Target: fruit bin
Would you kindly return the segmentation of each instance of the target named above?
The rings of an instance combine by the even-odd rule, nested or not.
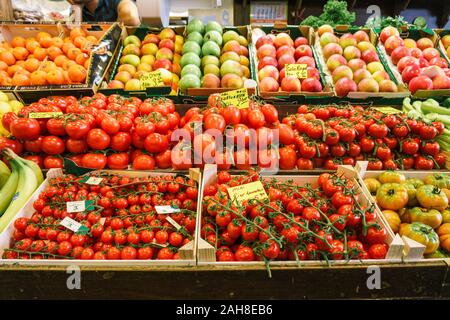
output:
[[[375,92],[353,91],[348,92],[345,96],[348,98],[358,99],[377,98],[383,97],[387,99],[395,99],[402,98],[409,96],[409,92],[405,84],[394,77],[378,52],[375,51],[384,69],[387,73],[390,79],[397,87],[398,92]],[[316,33],[314,47],[317,53],[319,64],[326,76],[326,81],[333,87],[334,95],[341,96],[340,92],[337,91],[336,84],[333,80],[332,73],[327,64],[323,49],[320,41],[321,37],[317,30]],[[368,35],[370,43],[376,48],[378,39],[372,29],[364,28],[356,28],[343,25],[338,25],[333,30],[334,34],[338,36],[349,33],[353,34],[358,31],[363,31]],[[368,61],[373,61],[368,58],[367,57]]]
[[[95,36],[98,40],[98,44],[91,49],[90,48],[91,56],[86,78],[85,83],[81,84],[54,85],[32,86],[10,86],[0,87],[0,91],[13,92],[17,99],[21,100],[26,103],[30,103],[35,101],[40,98],[52,95],[73,95],[79,97],[86,95],[91,95],[96,92],[109,66],[113,61],[112,57],[117,50],[118,39],[122,29],[118,23],[82,23],[78,25],[88,36]],[[38,32],[45,32],[54,37],[61,37],[68,36],[73,27],[72,25],[54,22],[38,23],[22,23],[5,22],[0,24],[0,38],[4,41],[10,42],[16,35],[25,38],[35,37]]]
[[[384,220],[377,218],[377,222],[386,229],[387,233],[386,243],[390,245],[385,259],[351,260],[337,260],[328,262],[324,260],[294,261],[270,261],[270,266],[321,265],[349,265],[398,262],[401,261],[404,244],[400,237],[394,234],[387,223]],[[201,205],[199,213],[199,220],[200,224],[197,229],[197,237],[198,241],[197,250],[197,257],[198,265],[210,265],[219,266],[230,265],[234,266],[245,265],[265,265],[264,261],[239,262],[235,261],[227,262],[216,262],[216,249],[209,243],[201,237],[201,223],[203,211]],[[275,178],[279,181],[285,181],[292,180],[296,183],[305,184],[310,184],[312,188],[316,188],[318,175],[295,175],[291,176],[265,176],[264,179],[271,179]],[[217,167],[213,165],[206,165],[203,173],[202,190],[202,202],[203,200],[203,191],[217,181]],[[340,166],[337,172],[338,175],[351,179],[355,183],[356,189],[362,192],[358,178],[358,174],[352,167],[346,166]],[[370,199],[363,193],[359,193],[362,195],[361,202],[364,205],[371,205]]]
[[[250,53],[252,68],[255,70],[253,79],[258,83],[258,91],[260,96],[266,99],[272,99],[280,101],[286,100],[295,101],[301,100],[305,98],[324,98],[333,96],[332,88],[326,80],[325,75],[319,62],[316,50],[314,48],[315,36],[313,28],[306,26],[296,26],[281,24],[270,25],[272,26],[262,25],[260,26],[256,25],[252,25],[251,28],[252,32],[251,47],[252,52]],[[282,91],[280,84],[280,91],[269,92],[261,89],[258,77],[258,66],[259,60],[257,56],[256,42],[257,40],[253,34],[254,30],[258,28],[262,30],[267,34],[271,34],[275,35],[281,33],[285,33],[289,35],[293,41],[298,37],[303,37],[307,39],[312,51],[312,58],[314,59],[319,75],[319,80],[322,87],[321,92],[306,92],[308,91],[292,92]]]
[[[401,27],[400,37],[403,39],[411,39],[416,42],[422,38],[427,38],[431,40],[430,45],[432,48],[437,49],[441,58],[444,58],[444,63],[447,62],[447,69],[449,66],[449,60],[439,47],[440,40],[437,34],[433,30],[429,29],[417,30],[419,29],[409,29],[406,27]],[[392,57],[388,53],[385,46],[381,41],[383,30],[381,30],[379,34],[380,40],[377,45],[377,49],[379,53],[380,58],[390,70],[397,81],[403,81],[409,89],[409,84],[406,84],[403,80],[402,75],[399,71],[398,67],[393,63]],[[411,95],[416,98],[420,98],[441,97],[450,95],[450,89],[442,89],[424,90],[420,89],[415,92],[411,91]],[[429,61],[422,57],[427,63]],[[421,49],[419,54],[422,54]],[[434,74],[437,71],[433,70]]]
[[[107,261],[95,260],[61,259],[42,259],[38,260],[30,259],[26,260],[20,259],[8,259],[0,258],[0,265],[75,265],[80,265],[100,266],[104,265],[119,266],[135,266],[139,265],[154,266],[192,266],[196,264],[196,237],[197,231],[194,231],[192,240],[183,246],[179,248],[180,260],[111,260]],[[21,217],[30,217],[35,211],[33,207],[33,202],[39,197],[40,193],[48,187],[49,183],[48,179],[60,177],[64,174],[61,169],[50,169],[47,173],[47,178],[33,194],[23,207],[0,235],[0,257],[2,257],[5,250],[11,247],[11,237],[14,231],[14,220]],[[106,173],[131,177],[131,178],[140,177],[175,176],[178,174],[165,172],[145,171],[98,170],[100,171],[91,172],[85,175],[90,176],[96,173]],[[197,207],[196,228],[199,226],[198,213],[200,206],[200,200],[201,174],[198,169],[191,169],[188,174],[189,178],[196,181],[199,189],[199,193],[197,201]]]
[[[443,40],[443,38],[447,35],[446,40],[450,34],[450,30],[446,29],[433,29],[434,33],[438,36],[438,42],[436,47],[437,47],[441,54],[447,61],[450,67],[450,49],[448,49],[450,45],[446,43],[444,46]],[[445,45],[448,45],[446,49]]]
[[[120,34],[118,49],[113,59],[114,63],[108,68],[107,73],[99,90],[106,95],[115,94],[119,94],[125,96],[136,96],[145,99],[146,97],[159,96],[166,96],[173,95],[172,88],[168,83],[163,86],[157,87],[149,87],[145,89],[135,90],[126,90],[123,88],[112,89],[107,87],[108,83],[113,80],[117,73],[124,48],[124,41],[127,36],[134,35],[138,37],[142,41],[149,34],[153,34],[157,35],[163,29],[161,28],[142,25],[138,27],[123,27],[121,35]],[[176,35],[183,36],[185,30],[184,26],[170,27],[176,34]]]
[[[425,259],[424,256],[425,246],[405,236],[402,237],[404,244],[403,260],[408,261],[427,260],[443,260],[440,258],[431,258]],[[388,223],[386,219],[381,212],[381,210],[367,187],[363,181],[363,179],[372,178],[376,178],[385,171],[365,171],[364,167],[367,165],[363,162],[358,162],[356,167],[359,172],[358,176],[364,193],[369,200],[375,204],[380,217],[384,220],[386,224]],[[435,173],[446,174],[450,174],[450,171],[395,171],[403,175],[408,179],[415,178],[423,181],[428,175]]]

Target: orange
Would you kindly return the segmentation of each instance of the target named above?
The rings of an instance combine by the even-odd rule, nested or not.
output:
[[[50,37],[51,39],[51,35],[49,33],[45,32],[38,32],[36,36],[36,39],[39,43],[40,41],[43,37]]]
[[[40,61],[38,59],[34,58],[28,58],[25,62],[24,67],[27,71],[32,72],[38,69],[40,64]]]
[[[5,51],[1,53],[0,54],[0,60],[4,61],[8,66],[12,65],[16,63],[16,60],[12,52],[13,51]]]
[[[23,47],[15,47],[13,50],[13,54],[16,59],[19,60],[24,60],[28,57],[29,53],[27,49]]]
[[[0,80],[0,84],[3,86],[12,86],[12,79],[8,76],[4,77],[1,77]]]
[[[50,61],[47,60],[47,61],[42,62],[40,67],[39,69],[43,71],[48,73],[49,72],[57,68],[56,64],[54,62]]]
[[[17,60],[15,64],[16,65],[23,67],[24,67],[25,63],[25,61],[23,60]]]
[[[2,41],[1,44],[2,47],[6,49],[12,48],[11,47],[10,43],[6,42],[7,41]]]
[[[89,55],[86,53],[81,53],[76,56],[75,62],[80,65],[84,65],[85,62],[89,59]]]
[[[52,37],[50,36],[44,36],[39,39],[41,40],[38,40],[40,44],[43,48],[47,48],[51,46],[52,46],[53,42]]]
[[[28,76],[20,73],[16,73],[12,79],[12,85],[17,86],[29,86],[30,84],[30,80]]]
[[[8,66],[4,61],[0,61],[0,70],[5,71],[7,70]]]
[[[95,36],[89,35],[86,37],[86,41],[88,41],[94,44],[95,44],[99,41],[98,40]]]
[[[31,85],[45,85],[47,84],[46,77],[47,76],[46,72],[45,72],[41,70],[38,70],[31,73],[30,77],[30,81]]]
[[[62,50],[58,47],[54,46],[52,46],[47,49],[47,53],[49,57],[51,60],[55,60],[58,56],[63,54]]]
[[[72,65],[68,70],[68,75],[71,81],[75,83],[82,83],[86,80],[87,74],[87,72],[85,68],[79,65]]]
[[[54,69],[47,73],[46,78],[47,82],[51,85],[60,85],[64,84],[65,81],[63,71],[60,69]]]
[[[59,48],[61,48],[62,47],[64,43],[63,39],[62,39],[58,37],[53,37],[52,40],[53,42],[53,46],[55,46]]]
[[[68,70],[72,65],[76,65],[76,62],[68,59],[68,60],[64,62],[62,67],[63,67],[64,70]]]
[[[24,70],[25,69],[21,66],[16,64],[15,65],[9,66],[7,70],[9,76],[12,77],[13,77],[16,72],[20,70]]]
[[[74,48],[75,48],[75,45],[74,44],[70,42],[65,42],[67,43],[64,43],[62,47],[62,51],[66,54],[68,53],[69,49]]]
[[[65,37],[64,39],[63,37],[63,42],[66,43],[72,43],[72,39],[71,41],[70,37]]]
[[[77,55],[81,53],[81,50],[78,48],[70,48],[67,53],[67,57],[72,60],[75,60]]]
[[[80,48],[80,49],[84,47],[84,45],[86,42],[86,38],[82,36],[80,36],[76,37],[73,41],[73,43],[74,43],[76,47]]]
[[[14,48],[17,47],[25,47],[26,43],[25,39],[23,37],[17,36],[12,39],[11,44]]]
[[[72,29],[70,32],[70,39],[73,41],[76,37],[81,36],[86,36],[86,35],[85,31],[80,28],[77,27],[77,28]]]
[[[84,68],[87,69],[89,69],[90,62],[90,58],[86,60],[84,64]]]
[[[63,71],[65,83],[67,84],[71,84],[73,83],[70,78],[68,73],[69,72],[65,70]]]
[[[41,61],[43,61],[47,56],[47,50],[44,48],[42,48],[38,47],[38,49],[37,47],[33,53],[33,56],[37,59]]]
[[[64,62],[68,61],[69,59],[64,55],[60,55],[58,56],[54,59],[55,65],[59,67],[63,67]]]
[[[27,38],[26,44],[26,48],[29,52],[34,53],[35,49],[40,47],[39,41],[38,43],[37,41],[33,39],[34,40],[28,40]]]

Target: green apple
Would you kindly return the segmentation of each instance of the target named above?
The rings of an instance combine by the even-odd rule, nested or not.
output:
[[[247,47],[248,46],[248,42],[246,38],[243,36],[239,36],[237,40],[238,41],[240,45]]]
[[[204,66],[204,72],[202,72],[206,75],[207,74],[213,74],[219,77],[220,75],[220,70],[218,66],[214,64],[208,64]]]
[[[220,69],[221,77],[222,77],[227,74],[235,74],[241,77],[242,77],[243,74],[242,69],[240,63],[233,60],[227,60],[222,64]]]
[[[223,35],[223,42],[225,43],[229,41],[234,40],[238,41],[239,37],[239,35],[236,31],[232,30],[228,30],[230,31],[226,31]]]
[[[196,31],[195,31],[188,34],[187,39],[189,41],[193,41],[197,42],[200,46],[203,44],[203,38],[202,34]]]
[[[188,52],[181,57],[180,64],[180,65],[183,69],[184,67],[185,66],[189,64],[193,64],[200,68],[201,64],[201,60],[199,56],[193,52]]]
[[[240,55],[235,52],[231,51],[223,53],[220,57],[220,62],[222,65],[225,61],[229,60],[233,60],[240,63],[241,60]]]
[[[196,75],[199,78],[201,78],[202,74],[200,69],[197,65],[193,64],[189,64],[185,66],[184,66],[181,72],[181,77],[184,77],[185,75],[192,74]]]
[[[129,44],[136,44],[139,48],[141,44],[141,40],[138,37],[134,35],[130,35],[125,38],[123,43],[125,47],[126,46]]]
[[[178,86],[182,92],[186,92],[188,88],[198,88],[201,86],[201,82],[199,78],[195,75],[191,74],[187,74],[179,80]]]
[[[198,55],[202,54],[201,53],[201,48],[199,44],[197,42],[193,41],[186,41],[182,48],[182,54],[185,54],[189,52],[192,52]]]
[[[216,65],[218,67],[220,66],[220,62],[218,57],[211,55],[207,55],[202,57],[201,64],[203,68],[205,65],[212,64]]]
[[[217,22],[215,21],[211,21],[207,23],[205,27],[205,32],[213,31],[213,30],[217,31],[221,34],[223,34],[223,30],[221,25]]]
[[[222,35],[218,32],[214,30],[207,32],[204,37],[204,40],[205,42],[211,40],[215,42],[220,46],[221,46],[223,41],[222,40]]]
[[[205,27],[202,21],[198,19],[194,18],[188,24],[186,28],[187,35],[188,34],[190,34],[192,32],[198,32],[202,34],[205,32]]]
[[[210,41],[205,42],[202,47],[202,52],[203,56],[209,55],[213,55],[217,57],[221,56],[220,55],[220,50],[221,52],[219,45],[215,42],[210,40]]]
[[[130,55],[126,55],[121,58],[120,61],[121,64],[130,64],[136,67],[140,64],[140,57],[136,55],[132,54],[128,54]]]
[[[0,91],[0,101],[8,102],[9,99],[8,98],[7,94],[3,93],[5,92]]]
[[[125,55],[132,54],[140,56],[141,54],[140,47],[138,45],[131,43],[127,45],[123,48],[122,55]]]

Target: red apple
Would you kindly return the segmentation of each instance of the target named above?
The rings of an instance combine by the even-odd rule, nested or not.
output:
[[[436,57],[440,57],[440,54],[438,50],[434,48],[425,48],[422,53],[423,53],[423,57],[429,61],[434,58]]]
[[[404,69],[402,73],[402,80],[407,83],[413,78],[418,76],[419,75],[421,70],[420,69],[415,63],[404,68]]]
[[[286,55],[294,56],[295,49],[292,47],[285,45],[277,49],[276,58],[278,59],[282,56],[288,54]]]
[[[322,90],[322,86],[319,80],[315,78],[306,78],[308,79],[304,79],[301,84],[301,88],[303,91],[312,92],[321,92]]]
[[[323,24],[325,25],[321,25],[318,29],[317,32],[319,36],[323,35],[323,34],[328,32],[329,33],[333,33],[334,31],[332,26],[327,24]]]
[[[267,35],[259,37],[255,44],[257,50],[258,49],[262,46],[262,45],[267,44],[273,45],[273,41],[272,37],[271,37]]]
[[[371,78],[372,76],[370,72],[366,69],[359,69],[355,71],[353,75],[353,80],[358,84],[362,79]]]
[[[325,34],[320,35],[320,40],[319,40],[321,47],[323,47],[328,44],[331,43],[338,43],[339,39],[332,33],[328,32],[323,33]]]
[[[369,36],[366,31],[360,30],[353,34],[356,39],[358,43],[364,41],[370,41]]]
[[[160,39],[159,35],[153,34],[147,34],[141,44],[142,45],[146,44],[147,43],[153,43],[157,45],[159,44],[160,40]]]
[[[275,92],[279,90],[279,86],[278,81],[273,78],[269,77],[265,77],[267,78],[262,79],[259,84],[260,90],[263,92]]]
[[[264,67],[268,65],[271,65],[275,67],[278,67],[278,63],[276,59],[274,57],[266,56],[259,60],[258,65],[258,70],[260,70]]]
[[[317,68],[309,67],[307,67],[307,77],[310,78],[315,78],[319,80],[320,78],[320,74]]]
[[[171,39],[169,40],[175,41],[176,35],[176,34],[173,29],[168,28],[164,28],[160,33],[160,39],[162,40],[167,39]]]
[[[241,55],[248,57],[249,55],[248,48],[245,46],[241,45],[238,54]]]
[[[168,70],[168,71],[172,71],[172,63],[170,60],[166,59],[162,58],[164,59],[159,59],[154,62],[152,67],[153,69],[154,70],[162,68]]]
[[[442,69],[447,76],[450,77],[450,68],[444,68]]]
[[[379,86],[378,82],[374,79],[370,78],[365,78],[367,79],[362,79],[358,84],[358,91],[365,92],[379,92]]]
[[[432,80],[433,84],[433,89],[450,89],[450,77],[446,76],[438,75],[440,76],[437,76]]]
[[[343,54],[343,55],[347,60],[348,61],[354,59],[358,59],[361,57],[361,53],[359,49],[356,47],[352,46],[348,46],[344,49]]]
[[[285,68],[282,68],[279,73],[279,82],[280,82],[284,79],[285,75]]]
[[[399,72],[401,73],[407,65],[417,64],[418,67],[420,67],[418,59],[415,58],[411,56],[405,56],[398,61],[397,66]]]
[[[421,57],[418,59],[419,65],[421,68],[428,67],[430,65],[428,61],[423,57]]]
[[[427,48],[432,48],[433,46],[433,41],[430,39],[425,37],[420,39],[417,42],[417,47],[421,50],[423,51],[424,50]]]
[[[448,67],[447,61],[444,58],[440,57],[434,57],[436,58],[432,58],[429,62],[431,66],[432,65],[438,66],[442,68],[444,68]]]
[[[258,72],[258,78],[261,82],[263,78],[270,77],[271,77],[278,81],[279,77],[279,72],[277,68],[271,65],[267,65],[260,70]]]
[[[302,88],[300,80],[295,76],[287,76],[282,80],[281,85],[282,92],[283,91],[292,92],[300,92]]]
[[[323,53],[325,60],[329,58],[331,55],[336,54],[342,54],[343,52],[343,50],[341,46],[335,43],[330,43],[326,45],[323,48]]]
[[[307,56],[302,56],[304,57],[300,57],[296,62],[298,64],[305,64],[309,66],[310,67],[316,67],[316,65],[314,59],[314,58]]]
[[[392,61],[396,66],[399,61],[402,58],[406,56],[410,56],[411,54],[411,49],[408,48],[404,46],[399,46],[401,47],[398,47],[392,51],[391,56]]]
[[[338,67],[342,65],[347,65],[347,61],[343,56],[338,54],[335,54],[328,58],[326,65],[330,72],[332,72]]]
[[[383,81],[379,82],[379,91],[382,92],[397,92],[398,90],[398,88],[394,82],[390,80],[381,80]]]
[[[281,46],[286,45],[293,47],[294,45],[294,43],[290,36],[286,33],[282,33],[284,32],[277,34],[274,41],[274,44],[276,48],[280,48]]]
[[[409,90],[410,90],[412,94],[414,94],[419,90],[432,90],[433,88],[433,83],[431,79],[425,76],[419,76],[412,78],[410,82],[409,83]]]
[[[335,83],[340,79],[345,77],[351,79],[353,79],[353,73],[351,69],[347,66],[340,66],[336,68],[332,73],[333,82],[335,82]]]
[[[435,65],[427,67],[421,69],[420,76],[425,76],[430,78],[433,79],[438,76],[445,76],[445,73],[443,69],[437,66],[433,66]]]
[[[423,57],[422,50],[421,50],[418,48],[411,48],[411,56],[412,56],[418,59],[422,57]]]
[[[387,53],[390,55],[395,48],[396,50],[396,48],[404,45],[403,39],[399,36],[395,36],[395,35],[390,37],[385,41],[384,45]]]
[[[383,43],[390,37],[394,35],[397,36],[399,36],[400,35],[398,30],[394,27],[390,26],[383,28],[380,34],[380,41]]]
[[[308,40],[304,37],[297,37],[294,42],[294,47],[296,48],[302,45],[308,45]]]
[[[167,48],[171,50],[173,52],[175,47],[174,42],[170,39],[164,39],[159,42],[159,48]]]
[[[347,65],[351,68],[353,72],[360,69],[366,69],[366,63],[361,59],[353,59],[349,61],[348,61]]]
[[[265,44],[263,45],[257,49],[257,56],[260,61],[263,57],[271,57],[276,58],[276,49],[273,45],[269,44]]]
[[[349,92],[353,92],[357,91],[357,84],[352,80],[348,78],[345,77],[340,79],[335,83],[335,91],[337,96],[342,97],[346,96]]]
[[[286,54],[282,56],[278,59],[278,62],[279,68],[284,68],[285,64],[295,64],[296,61],[295,61],[294,57],[288,54]]]
[[[303,56],[308,56],[312,57],[312,51],[309,45],[300,45],[295,49],[294,56],[296,60]]]
[[[357,41],[354,35],[353,35],[349,33],[345,33],[347,34],[343,34],[339,39],[339,45],[344,49],[349,46],[357,46]]]
[[[371,49],[366,49],[368,50],[363,51],[361,55],[361,59],[365,61],[364,62],[368,63],[373,62],[378,62],[379,60],[379,58],[376,52],[377,51],[375,51]]]

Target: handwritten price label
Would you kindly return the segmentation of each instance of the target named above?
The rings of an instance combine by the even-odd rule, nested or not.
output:
[[[286,64],[285,67],[285,75],[288,76],[294,76],[300,79],[304,79],[307,78],[307,65],[305,64]]]
[[[249,107],[249,101],[248,92],[246,88],[241,88],[243,89],[239,89],[220,93],[220,98],[221,104],[225,106],[234,105],[240,109],[244,109]]]
[[[89,232],[89,229],[78,222],[74,220],[69,217],[65,217],[59,224],[70,230],[76,233],[81,234],[85,234]]]
[[[179,208],[175,208],[169,205],[164,205],[166,206],[156,206],[154,207],[157,213],[160,214],[165,214],[181,212]]]
[[[81,178],[80,182],[90,185],[99,185],[103,180],[103,178],[99,177],[86,177],[82,179]]]
[[[257,181],[238,186],[229,188],[227,190],[231,199],[236,200],[239,204],[246,200],[253,200],[251,199],[263,200],[268,198],[267,194],[265,190],[261,181]]]
[[[54,118],[64,115],[63,114],[62,112],[34,112],[29,114],[29,118],[37,119]]]
[[[396,109],[392,107],[375,107],[374,109],[382,113],[387,114],[397,114],[403,112],[400,110]]]
[[[87,200],[85,201],[77,201],[67,202],[66,205],[66,209],[68,213],[74,213],[88,211],[92,211],[95,209],[94,206],[94,201],[92,200]]]
[[[150,87],[157,87],[164,86],[164,82],[162,78],[161,73],[160,71],[156,71],[152,72],[143,74],[140,78],[141,86],[144,89]]]

